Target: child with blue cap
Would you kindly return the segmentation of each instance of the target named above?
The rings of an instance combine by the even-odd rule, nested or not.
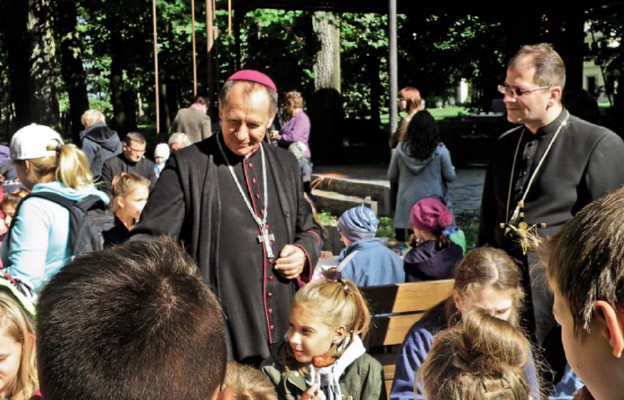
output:
[[[378,219],[373,210],[361,204],[344,212],[339,219],[337,229],[346,248],[342,250],[338,258],[339,265],[337,269],[343,278],[350,279],[359,287],[382,285],[398,283],[403,283],[405,279],[402,258],[395,253],[382,243],[380,238],[375,237],[379,223]]]

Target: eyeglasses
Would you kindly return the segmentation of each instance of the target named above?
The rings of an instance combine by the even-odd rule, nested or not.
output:
[[[138,154],[143,154],[147,151],[144,149],[141,150],[137,149],[133,149],[132,147],[128,146],[126,147],[132,152]]]
[[[534,92],[536,91],[549,89],[552,86],[541,86],[536,88],[530,89],[523,89],[515,87],[510,87],[506,85],[498,85],[497,88],[498,92],[506,96],[508,95],[513,98],[521,96],[525,94]]]

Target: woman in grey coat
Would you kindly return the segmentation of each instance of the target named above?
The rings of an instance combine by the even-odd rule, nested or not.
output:
[[[397,242],[406,242],[406,229],[411,230],[410,213],[412,206],[420,199],[426,197],[437,197],[443,200],[450,210],[452,206],[447,184],[455,179],[456,175],[448,149],[440,140],[439,129],[436,121],[428,111],[424,110],[414,115],[408,126],[406,139],[400,142],[393,151],[388,171],[389,182],[398,184],[398,192],[394,217],[395,235]]]

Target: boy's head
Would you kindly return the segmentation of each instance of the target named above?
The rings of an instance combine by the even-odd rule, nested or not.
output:
[[[144,156],[146,149],[147,143],[144,136],[140,132],[137,131],[133,132],[128,132],[125,137],[123,142],[122,149],[125,158],[130,162],[136,163],[140,161]]]
[[[360,204],[360,206],[352,208],[344,212],[339,219],[337,229],[341,236],[349,242],[355,242],[359,240],[374,238],[379,224],[379,221],[373,210]]]
[[[166,236],[147,241],[134,241],[75,259],[60,270],[42,290],[37,307],[37,342],[41,390],[46,400],[66,399],[190,399],[203,400],[216,398],[224,378],[226,365],[226,342],[222,312],[218,300],[199,275],[196,266],[183,249]]]
[[[248,365],[241,364],[235,361],[228,361],[227,366],[224,384],[234,390],[234,395],[233,400],[278,400],[275,386],[268,377],[268,376],[258,369]]]
[[[553,313],[561,327],[562,340],[568,361],[597,399],[610,397],[609,391],[620,387],[624,380],[624,195],[624,189],[619,189],[589,204],[570,220],[552,237],[536,243],[535,248],[546,271],[547,278],[554,295]],[[616,375],[621,381],[611,380],[605,374]]]
[[[436,235],[440,234],[446,228],[452,224],[452,214],[446,205],[441,201],[433,197],[428,197],[422,199],[415,203],[411,210],[410,216],[410,220],[415,230],[425,231]]]

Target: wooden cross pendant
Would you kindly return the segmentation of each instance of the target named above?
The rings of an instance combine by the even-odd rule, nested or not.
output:
[[[519,219],[517,225],[513,225],[510,220],[509,224],[500,223],[500,227],[505,230],[505,235],[512,231],[517,237],[517,238],[522,250],[524,256],[529,249],[530,245],[530,237],[532,234],[536,234],[537,227],[546,228],[546,223],[535,224],[531,225],[525,222],[524,217],[525,217],[524,208],[524,202],[520,201],[518,204],[519,214],[518,213]]]
[[[272,243],[275,239],[275,238],[274,234],[270,233],[269,233],[268,229],[264,226],[262,227],[261,228],[261,234],[257,236],[257,239],[259,243],[263,243],[265,248],[266,252],[268,258],[274,258],[275,256],[272,249]]]

